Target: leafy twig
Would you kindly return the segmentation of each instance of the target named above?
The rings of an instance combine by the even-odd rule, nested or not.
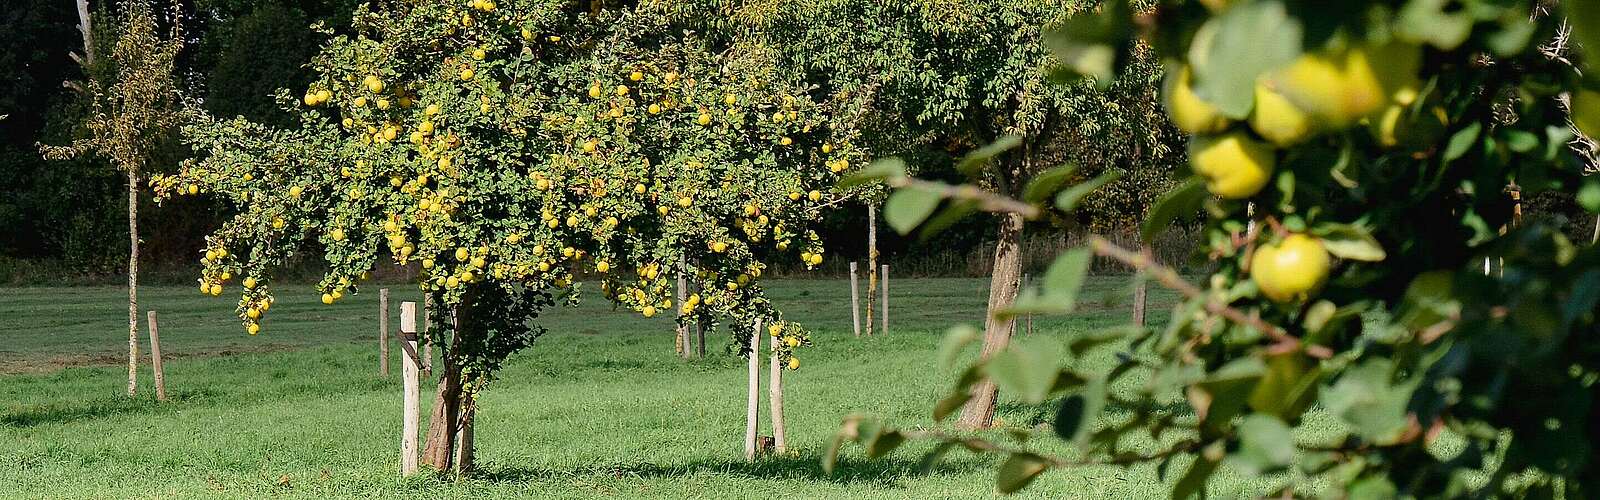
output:
[[[887,180],[888,185],[897,189],[913,188],[936,193],[945,198],[963,200],[976,201],[980,210],[997,213],[1016,213],[1028,219],[1037,218],[1041,213],[1040,207],[1002,195],[992,193],[971,185],[951,185],[907,177],[895,177]]]
[[[1280,349],[1292,349],[1301,347],[1301,341],[1281,328],[1265,321],[1255,314],[1248,314],[1206,296],[1202,290],[1186,281],[1175,271],[1154,261],[1150,256],[1120,247],[1097,235],[1090,237],[1089,245],[1096,254],[1115,259],[1152,276],[1165,286],[1181,293],[1191,300],[1204,300],[1203,307],[1208,312],[1260,331],[1272,338]],[[1328,347],[1317,345],[1305,345],[1304,350],[1308,355],[1321,359],[1330,358],[1333,353]]]

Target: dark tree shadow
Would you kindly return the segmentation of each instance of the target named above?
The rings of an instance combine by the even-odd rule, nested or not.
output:
[[[218,395],[213,391],[203,389],[172,392],[166,402],[158,402],[152,397],[142,395],[136,398],[121,396],[110,396],[68,403],[54,403],[39,405],[12,405],[0,413],[0,427],[12,427],[23,428],[56,423],[68,423],[83,420],[131,414],[145,414],[174,411],[185,408],[196,402],[214,398]]]
[[[871,460],[841,457],[831,474],[822,469],[820,456],[811,452],[797,455],[763,457],[751,462],[736,458],[701,460],[681,464],[665,465],[643,462],[592,465],[568,469],[535,468],[486,464],[470,475],[470,479],[490,482],[521,483],[568,479],[574,476],[604,476],[645,480],[655,478],[692,476],[698,473],[707,473],[765,480],[795,480],[841,484],[865,484],[883,487],[898,487],[900,480],[925,475],[920,468],[920,454]],[[950,474],[984,466],[978,458],[949,456],[926,475]]]

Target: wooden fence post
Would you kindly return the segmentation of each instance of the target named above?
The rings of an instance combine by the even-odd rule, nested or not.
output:
[[[419,455],[419,432],[420,392],[419,373],[421,366],[412,354],[416,352],[417,340],[416,315],[416,302],[405,301],[401,303],[400,341],[410,347],[403,360],[404,401],[403,406],[403,434],[401,442],[401,464],[402,474],[408,476],[417,472]]]
[[[781,340],[778,336],[768,335],[771,349],[769,377],[768,384],[769,388],[770,408],[774,442],[773,443],[775,452],[779,454],[786,454],[786,438],[783,409],[782,378],[782,367],[779,357],[779,344]],[[759,335],[755,338],[759,339]]]
[[[881,312],[882,316],[880,324],[880,332],[885,335],[888,335],[889,303],[889,265],[885,264],[881,266],[882,282],[882,296]]]
[[[851,294],[852,314],[854,333],[857,338],[861,336],[861,329],[860,310],[857,271],[857,262],[852,261],[849,265]]]
[[[747,422],[745,440],[745,454],[747,461],[754,461],[757,451],[759,408],[759,369],[760,337],[762,333],[762,322],[758,319],[751,334],[748,367]]]
[[[164,383],[164,372],[159,342],[159,337],[156,311],[152,310],[147,312],[147,325],[151,351],[153,374],[157,401],[167,401]]]
[[[379,371],[381,376],[386,377],[390,374],[389,365],[390,356],[389,351],[389,288],[383,288],[379,290],[379,364]]]

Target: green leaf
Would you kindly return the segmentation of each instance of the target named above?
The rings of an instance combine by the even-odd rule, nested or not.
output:
[[[942,193],[935,190],[917,186],[909,186],[893,192],[885,203],[884,213],[887,223],[900,234],[907,234],[929,216],[938,206],[942,198]]]
[[[1037,455],[1029,453],[1012,453],[1000,467],[997,474],[997,488],[1000,493],[1007,494],[1014,493],[1024,488],[1028,485],[1049,467],[1049,462]]]
[[[907,177],[907,169],[904,161],[899,158],[885,158],[875,161],[866,167],[841,179],[836,185],[841,188],[846,188],[874,182]]]
[[[950,328],[941,342],[938,352],[938,359],[941,367],[946,368],[953,366],[962,349],[979,338],[980,334],[977,329],[969,325],[961,324]]]
[[[1571,117],[1573,122],[1582,133],[1591,138],[1600,137],[1600,91],[1585,89],[1579,89],[1572,94],[1571,101]],[[1592,52],[1600,52],[1600,49],[1589,47],[1600,47],[1600,45],[1587,45],[1588,50]],[[1591,30],[1600,32],[1600,26],[1592,26]],[[1600,17],[1600,12],[1596,12],[1593,16]],[[1600,24],[1600,18],[1595,21]],[[1578,31],[1575,25],[1574,32]]]
[[[1242,410],[1255,386],[1266,373],[1265,363],[1255,357],[1244,357],[1224,365],[1193,386],[1193,390],[1189,396],[1191,405],[1200,416],[1206,431],[1217,432],[1226,427],[1229,421]]]
[[[958,388],[956,391],[937,402],[933,410],[933,418],[935,422],[940,422],[961,408],[972,398],[971,394],[964,388]]]
[[[1064,212],[1071,212],[1085,196],[1109,183],[1119,179],[1122,175],[1120,171],[1109,171],[1089,181],[1072,186],[1058,193],[1055,199],[1056,208]]]
[[[1023,344],[1015,344],[1010,348],[995,355],[989,362],[988,374],[1002,392],[1027,403],[1036,404],[1045,400],[1060,374],[1060,363],[1063,358],[1061,345],[1052,341],[1034,341]]]
[[[1066,251],[1059,255],[1047,270],[1043,277],[1042,284],[1043,289],[1048,296],[1070,304],[1074,303],[1085,280],[1092,260],[1092,253],[1088,248],[1078,247]]]
[[[918,470],[924,474],[931,474],[945,456],[959,445],[953,442],[941,442],[930,451],[919,461]]]
[[[1560,4],[1572,29],[1572,35],[1576,41],[1590,53],[1600,51],[1600,0],[1563,0]],[[1600,129],[1585,129],[1585,134],[1594,135],[1590,130],[1600,131]],[[1591,70],[1595,67],[1592,62],[1586,65]],[[1576,106],[1573,113],[1576,114]]]
[[[1207,457],[1207,455],[1220,455],[1220,443],[1215,443],[1207,447],[1210,449],[1196,457],[1184,474],[1174,486],[1171,498],[1181,500],[1197,496],[1203,496],[1205,485],[1219,464],[1220,460],[1214,460]]]
[[[840,433],[836,433],[829,443],[821,460],[823,469],[825,473],[831,475],[837,463],[840,450],[848,438],[842,430]]]
[[[1389,444],[1402,434],[1408,424],[1406,409],[1416,382],[1392,384],[1390,379],[1394,369],[1393,361],[1387,358],[1374,358],[1346,370],[1334,385],[1322,391],[1320,400],[1326,409],[1340,418],[1357,435],[1378,444]]]
[[[1346,224],[1327,223],[1318,225],[1312,232],[1321,239],[1324,246],[1329,253],[1343,259],[1371,262],[1383,261],[1386,257],[1386,253],[1381,245],[1365,228],[1356,225]]]
[[[1520,153],[1526,153],[1532,151],[1540,145],[1540,140],[1538,136],[1530,132],[1519,130],[1509,130],[1505,132],[1505,141],[1508,147],[1513,151]]]
[[[957,170],[969,177],[976,177],[987,164],[995,157],[1021,144],[1023,138],[1018,135],[1007,135],[989,144],[967,153],[957,164]]]
[[[1250,407],[1261,413],[1274,416],[1285,421],[1295,421],[1315,399],[1316,388],[1320,379],[1320,369],[1316,367],[1307,367],[1306,359],[1300,351],[1286,351],[1277,353],[1266,354],[1264,362],[1266,370],[1262,378],[1252,391],[1247,402]]]
[[[892,430],[885,430],[871,437],[865,444],[866,454],[869,459],[875,459],[883,457],[905,442],[905,437],[902,433]]]
[[[975,200],[954,200],[947,204],[933,216],[923,223],[918,235],[919,242],[925,243],[934,236],[953,225],[962,219],[978,211],[979,203]]]
[[[1261,414],[1252,414],[1245,417],[1237,427],[1236,431],[1240,438],[1240,446],[1238,451],[1231,455],[1232,463],[1247,475],[1256,476],[1278,470],[1291,464],[1294,458],[1295,448],[1290,428],[1281,420],[1275,417]]]
[[[1469,151],[1476,142],[1481,129],[1481,124],[1477,123],[1473,123],[1455,133],[1449,140],[1443,158],[1447,162],[1454,161]],[[1574,114],[1576,117],[1576,110]]]
[[[1198,177],[1192,177],[1161,197],[1151,209],[1141,229],[1141,238],[1146,242],[1153,242],[1156,237],[1178,219],[1196,214],[1209,196],[1203,180]]]
[[[1383,476],[1374,475],[1365,477],[1350,484],[1344,497],[1348,500],[1392,500],[1398,498],[1399,492],[1395,485]]]
[[[1600,212],[1600,182],[1591,177],[1586,180],[1577,193],[1576,198],[1580,206],[1585,210],[1591,213],[1595,213]]]
[[[1428,42],[1436,47],[1446,51],[1452,50],[1464,42],[1471,31],[1473,20],[1471,16],[1457,5],[1448,0],[1411,0],[1400,10],[1399,25],[1402,32],[1410,38]]]
[[[1238,4],[1207,21],[1195,35],[1189,51],[1189,59],[1194,71],[1193,89],[1200,98],[1214,105],[1225,115],[1235,119],[1244,119],[1253,108],[1255,83],[1259,75],[1292,62],[1301,54],[1302,26],[1297,18],[1290,16],[1282,2],[1269,0]]]
[[[1049,169],[1034,176],[1033,179],[1023,188],[1022,201],[1032,204],[1042,201],[1058,191],[1076,174],[1077,166],[1070,164],[1066,164]]]
[[[1064,399],[1058,409],[1054,425],[1054,431],[1061,439],[1079,446],[1083,446],[1089,435],[1105,404],[1106,398],[1104,379],[1097,378],[1086,385],[1079,392]]]
[[[1042,34],[1043,43],[1065,66],[1069,73],[1093,78],[1098,87],[1104,88],[1112,83],[1115,76],[1118,48],[1126,44],[1131,33],[1130,14],[1127,2],[1108,2],[1100,12],[1075,15],[1058,26],[1045,29]],[[1067,76],[1058,74],[1054,78],[1061,80]],[[1052,73],[1065,73],[1060,70]]]

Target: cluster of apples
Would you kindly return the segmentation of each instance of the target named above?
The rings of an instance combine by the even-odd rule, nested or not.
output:
[[[1252,109],[1242,121],[1235,121],[1195,91],[1193,70],[1185,64],[1169,75],[1165,90],[1166,109],[1175,126],[1193,135],[1189,152],[1191,165],[1211,193],[1224,199],[1247,200],[1265,189],[1274,173],[1281,151],[1358,125],[1367,128],[1376,144],[1385,148],[1421,148],[1436,141],[1445,129],[1448,120],[1441,106],[1422,101],[1420,71],[1422,46],[1402,41],[1380,43],[1336,41],[1321,49],[1303,54],[1291,63],[1261,74],[1254,83]],[[1322,242],[1312,235],[1294,233],[1260,246],[1251,259],[1252,275],[1265,296],[1279,302],[1302,300],[1326,278],[1331,262]]]

